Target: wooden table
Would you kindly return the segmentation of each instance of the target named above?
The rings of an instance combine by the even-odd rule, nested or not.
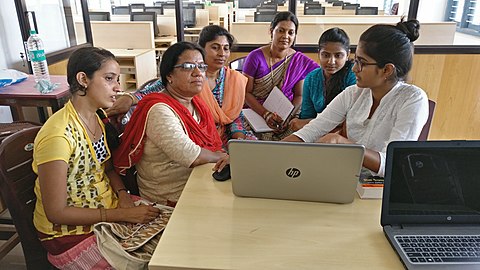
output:
[[[211,176],[212,164],[205,164],[194,169],[149,264],[149,269],[314,269],[403,269],[402,264],[384,236],[380,223],[381,200],[362,200],[358,198],[351,204],[334,204],[235,197],[232,192],[231,181],[217,182]]]
[[[38,109],[40,121],[45,122],[47,118],[44,109],[46,107],[51,107],[53,112],[55,112],[61,108],[68,101],[70,94],[66,76],[59,76],[51,75],[50,78],[52,83],[59,83],[59,86],[52,92],[45,94],[40,93],[35,87],[34,89],[35,82],[32,74],[25,81],[5,87],[0,88],[0,105],[6,105],[10,106],[13,120],[16,121],[21,121],[25,120],[22,107],[37,107]]]

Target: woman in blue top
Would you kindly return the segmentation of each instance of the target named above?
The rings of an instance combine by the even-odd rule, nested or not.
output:
[[[303,93],[301,111],[298,118],[293,119],[290,123],[291,129],[295,131],[300,129],[314,118],[342,91],[347,87],[356,83],[356,78],[352,70],[353,62],[348,60],[350,43],[349,38],[345,31],[339,28],[331,28],[323,33],[319,39],[319,58],[321,67],[314,70],[306,76],[303,87]]]

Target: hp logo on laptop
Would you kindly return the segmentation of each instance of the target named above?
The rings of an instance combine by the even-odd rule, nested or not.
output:
[[[296,178],[300,176],[301,174],[300,170],[296,168],[288,168],[286,171],[286,175],[291,178]]]

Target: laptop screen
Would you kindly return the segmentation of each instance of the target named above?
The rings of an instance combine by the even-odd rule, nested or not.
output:
[[[426,141],[424,142],[394,142],[389,145],[387,151],[384,196],[382,204],[382,225],[389,224],[401,224],[410,223],[431,224],[438,223],[442,224],[449,223],[453,224],[480,223],[480,141]]]

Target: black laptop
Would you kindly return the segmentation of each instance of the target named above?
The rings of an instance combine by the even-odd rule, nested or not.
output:
[[[387,152],[385,178],[382,206],[381,223],[386,236],[407,269],[480,269],[480,141],[409,141],[407,142],[393,142],[388,145]]]

